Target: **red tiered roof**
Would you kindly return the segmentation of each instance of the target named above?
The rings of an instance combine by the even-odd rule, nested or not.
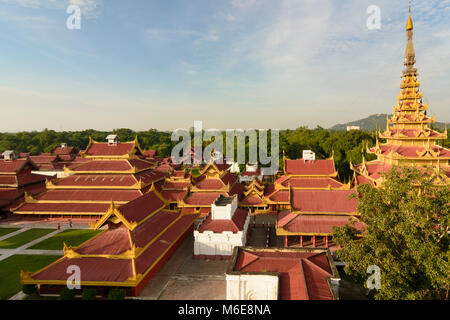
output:
[[[139,197],[143,194],[138,190],[85,190],[87,189],[72,190],[71,189],[69,193],[67,190],[57,190],[50,190],[42,195],[36,198],[36,200],[41,201],[105,201],[126,202],[130,201]]]
[[[71,168],[72,171],[77,172],[100,172],[104,171],[108,172],[115,171],[119,172],[132,170],[134,165],[139,170],[150,168],[152,167],[152,164],[142,160],[136,159],[130,160],[100,160],[90,161]]]
[[[111,282],[113,283],[124,282],[133,276],[133,264],[131,259],[111,259],[99,257],[79,258],[74,258],[70,259],[63,257],[55,264],[33,275],[33,280],[54,281],[66,281],[70,275],[67,272],[69,266],[74,265],[78,266],[81,270],[80,277],[80,282],[86,282],[90,281],[97,282]]]
[[[342,188],[343,184],[335,179],[330,177],[320,178],[310,178],[312,177],[305,178],[297,177],[283,176],[277,179],[276,183],[279,183],[285,187],[302,188],[304,189],[311,188]]]
[[[275,189],[274,185],[270,185],[266,188],[265,193],[265,198],[268,199],[273,202],[284,203],[289,203],[290,201],[290,192],[289,190]]]
[[[217,219],[213,220],[211,214],[207,217],[205,221],[203,222],[198,230],[200,232],[211,231],[215,233],[221,233],[227,231],[231,232],[236,233],[243,230],[246,219],[248,215],[248,211],[244,209],[237,208],[231,220],[219,220]]]
[[[331,300],[335,298],[329,284],[328,279],[332,277],[339,277],[336,271],[332,271],[326,251],[318,250],[312,252],[296,250],[275,250],[269,249],[263,250],[243,248],[245,249],[238,249],[238,255],[232,273],[254,273],[258,274],[269,273],[277,273],[280,279],[279,291],[282,300]]]
[[[418,154],[423,152],[427,148],[423,147],[409,146],[386,145],[380,146],[382,156],[383,155],[388,155],[392,152],[395,152],[399,154],[404,157],[411,158],[420,158]],[[450,151],[447,149],[435,146],[431,147],[434,153],[440,151],[439,157],[446,158],[450,158]],[[370,151],[375,152],[374,147]]]
[[[84,153],[85,155],[90,156],[124,156],[130,154],[133,150],[136,145],[136,142],[124,142],[115,144],[111,144],[99,142],[93,142]]]
[[[131,245],[128,230],[124,225],[119,225],[121,226],[111,229],[109,229],[108,232],[103,232],[89,241],[83,244],[78,248],[77,248],[76,252],[82,255],[118,255],[127,251],[131,249]]]
[[[22,170],[28,165],[32,167],[33,169],[37,169],[36,165],[30,160],[25,158],[25,159],[6,160],[0,159],[0,174],[13,174],[17,173]]]
[[[63,166],[60,162],[60,160],[59,156],[55,155],[42,155],[38,156],[30,156],[29,158],[36,164],[40,171],[41,170],[60,170],[64,167]]]
[[[322,234],[326,234],[331,235],[333,232],[333,227],[340,227],[349,223],[349,222],[352,217],[335,215],[309,215],[303,214],[303,215],[291,213],[290,210],[279,212],[277,224],[278,228],[293,234],[313,235]],[[355,226],[357,230],[362,232],[365,228],[365,224],[361,222],[357,222]]]
[[[0,208],[5,211],[9,211],[13,207],[19,206],[23,199],[24,192],[26,192],[32,195],[38,194],[44,191],[45,187],[45,177],[43,176],[31,173],[31,170],[37,169],[36,165],[30,160],[28,158],[24,159],[6,160],[0,159]]]
[[[164,184],[163,185],[163,189],[167,190],[168,189],[184,189],[190,186],[190,182],[188,181],[165,180]]]
[[[334,162],[332,159],[322,160],[307,160],[301,159],[295,160],[285,159],[285,171],[287,175],[327,175],[327,176],[335,174],[336,171],[334,166]]]
[[[182,200],[187,196],[188,192],[187,190],[162,190],[161,193],[162,196],[169,201],[173,202],[177,202]]]
[[[415,138],[420,131],[421,133],[421,129],[390,129],[389,133],[388,131],[387,131],[382,134],[382,137],[395,137],[397,133],[398,134],[403,135],[410,138]],[[429,133],[429,136],[424,137],[426,138],[431,138],[440,136],[440,133],[436,131],[429,129],[424,130],[425,133]]]
[[[358,200],[355,198],[350,199],[351,194],[352,196],[356,192],[352,190],[310,190],[294,189],[292,192],[292,198],[291,202],[292,210],[304,212],[331,213],[356,213],[357,211]]]
[[[134,294],[138,294],[150,277],[145,277],[149,271],[154,272],[161,266],[157,262],[166,260],[179,242],[192,228],[196,215],[182,215],[178,212],[161,210],[165,205],[153,188],[146,194],[118,208],[111,207],[101,220],[110,219],[112,213],[121,221],[110,220],[108,230],[89,240],[77,248],[65,248],[65,256],[42,270],[22,277],[23,283],[36,283],[41,284],[41,288],[46,285],[63,285],[70,274],[66,272],[69,265],[75,264],[81,268],[81,285],[85,286],[90,285],[98,286],[98,282],[102,282],[104,286],[115,286],[119,285],[134,288]],[[133,224],[131,228],[127,227],[129,222],[138,222],[137,226]],[[96,228],[102,226],[102,221],[96,224]],[[111,257],[98,258],[103,255],[107,255]],[[118,210],[119,214],[113,210]]]
[[[194,206],[209,206],[221,195],[227,196],[226,195],[225,193],[207,192],[202,193],[196,192],[195,193],[191,193],[184,201],[186,204]]]
[[[55,155],[66,155],[75,154],[77,153],[77,149],[74,147],[56,147],[51,153]]]
[[[42,203],[38,202],[36,203],[25,203],[19,208],[13,211],[16,213],[23,214],[51,214],[55,213],[76,214],[101,214],[105,212],[111,205],[107,203],[75,203],[77,202],[69,203]]]
[[[58,187],[71,187],[75,188],[80,187],[106,187],[110,186],[125,187],[129,187],[135,185],[138,181],[130,174],[88,174],[84,175],[74,175],[59,179],[53,181],[53,184]]]
[[[159,197],[157,193],[149,191],[144,195],[129,202],[125,204],[118,209],[124,218],[129,222],[139,222],[145,218],[150,214],[158,210],[163,208],[166,204],[164,200]]]
[[[384,163],[380,161],[375,160],[370,162],[365,163],[368,172],[368,176],[376,180],[380,178],[383,174],[388,172],[392,167],[391,165]],[[356,165],[355,168],[357,171],[361,171],[361,170],[363,166],[361,163],[360,165]]]
[[[253,196],[248,196],[241,200],[241,205],[246,206],[252,206],[265,205],[265,204],[261,198],[255,195],[251,195]]]

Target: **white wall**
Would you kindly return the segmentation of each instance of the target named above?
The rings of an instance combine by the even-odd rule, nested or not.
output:
[[[250,220],[250,216],[247,216],[244,226],[243,230],[236,233],[230,231],[226,231],[221,233],[216,233],[209,231],[200,232],[196,230],[194,232],[194,255],[208,255],[212,256],[219,255],[226,255],[231,256],[235,246],[245,246],[247,239],[247,232]]]
[[[211,209],[212,217],[211,215],[212,220],[231,220],[237,207],[237,197],[236,195],[233,199],[232,203],[225,206],[217,206],[214,204],[211,205]]]
[[[226,300],[278,300],[278,293],[279,277],[272,275],[247,275],[249,274],[231,275],[226,274],[226,279],[227,283],[226,285],[227,295]]]

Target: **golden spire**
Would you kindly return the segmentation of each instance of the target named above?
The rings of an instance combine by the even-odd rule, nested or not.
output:
[[[413,24],[411,16],[411,1],[409,1],[409,17],[407,23],[406,30],[408,31],[413,30]]]
[[[410,0],[409,15],[406,28],[407,32],[407,44],[405,54],[405,61],[404,65],[406,66],[406,70],[404,71],[404,75],[416,75],[417,71],[418,70],[414,68],[415,62],[416,64],[415,55],[415,51],[413,43],[413,24],[411,16],[411,2]]]

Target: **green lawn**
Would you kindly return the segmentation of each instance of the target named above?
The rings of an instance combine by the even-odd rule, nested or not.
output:
[[[37,228],[35,229],[31,229],[21,233],[17,235],[6,239],[2,241],[0,241],[0,248],[5,249],[12,249],[17,248],[31,241],[41,237],[45,235],[54,231],[56,230],[54,229],[41,229]]]
[[[34,249],[57,250],[62,250],[64,241],[68,246],[77,246],[81,244],[100,232],[102,230],[78,229],[70,229],[61,232],[43,241],[36,244],[28,249]]]
[[[19,228],[0,228],[0,237],[6,235],[15,231],[19,230]]]
[[[7,300],[22,289],[22,285],[20,282],[20,270],[32,272],[36,271],[44,267],[59,258],[59,256],[31,255],[14,255],[4,260],[0,261],[0,300]]]

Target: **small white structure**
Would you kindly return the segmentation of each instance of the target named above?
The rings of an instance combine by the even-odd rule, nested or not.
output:
[[[314,161],[316,159],[315,154],[313,151],[309,150],[303,150],[303,157],[301,157],[305,160],[307,160]]]
[[[278,300],[279,294],[279,276],[274,274],[226,274],[226,296],[227,300]]]
[[[240,173],[239,163],[234,161],[233,159],[226,159],[226,163],[231,166],[227,169],[231,172],[229,173]]]
[[[347,131],[357,130],[361,130],[360,126],[347,126]]]
[[[263,177],[263,173],[261,169],[259,168],[257,163],[255,164],[250,163],[246,165],[246,170],[241,173],[240,178],[239,178],[241,183],[246,182],[250,182],[257,178],[258,178],[261,182]]]
[[[109,145],[117,145],[118,143],[118,136],[114,134],[111,134],[107,136],[106,139],[107,140]]]
[[[246,244],[247,238],[247,234],[250,218],[247,210],[238,208],[237,194],[231,197],[220,195],[212,205],[210,214],[199,224],[194,232],[194,258],[203,259],[227,259],[232,255],[234,246],[242,246]]]
[[[5,160],[12,160],[16,159],[16,156],[14,151],[12,150],[7,150],[2,153],[4,161]]]
[[[278,299],[301,300],[331,300],[338,299],[340,277],[329,249],[305,248],[267,248],[245,247],[235,247],[226,272],[227,300],[274,300]]]

